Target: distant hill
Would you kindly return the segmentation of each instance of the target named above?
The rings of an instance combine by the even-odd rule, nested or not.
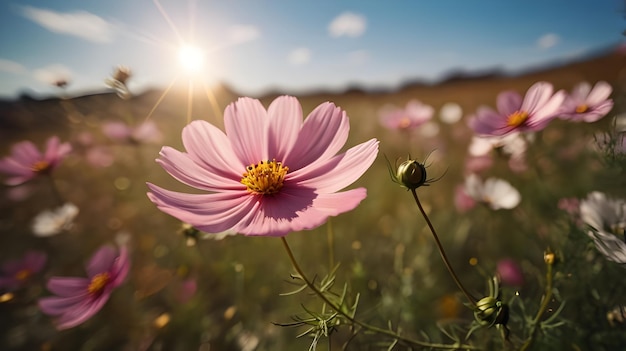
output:
[[[448,101],[456,101],[466,109],[476,108],[480,104],[492,104],[498,92],[507,89],[524,91],[534,82],[542,80],[552,82],[556,88],[569,90],[577,83],[584,80],[592,82],[606,80],[622,93],[626,86],[626,53],[619,50],[608,50],[578,61],[561,62],[516,74],[508,74],[499,69],[477,72],[453,71],[436,84],[411,79],[397,89],[365,89],[356,85],[340,93],[323,91],[314,91],[304,94],[297,94],[304,103],[309,100],[316,105],[323,101],[330,100],[339,103],[344,99],[367,98],[367,103],[373,107],[388,102],[404,103],[411,98],[417,98],[436,107]],[[39,132],[48,134],[52,132],[61,133],[67,131],[67,126],[83,124],[94,125],[103,120],[141,120],[150,114],[154,119],[183,121],[189,118],[205,118],[223,110],[225,106],[241,95],[226,85],[221,85],[214,89],[212,102],[205,93],[196,91],[191,102],[185,90],[173,90],[164,95],[162,90],[149,90],[124,101],[108,90],[65,100],[57,97],[38,100],[26,94],[15,100],[0,100],[0,137],[6,141],[15,140],[25,133]],[[260,97],[265,103],[277,96],[288,93],[275,91]]]

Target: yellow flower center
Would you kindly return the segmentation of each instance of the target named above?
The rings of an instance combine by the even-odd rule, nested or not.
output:
[[[248,191],[254,194],[265,195],[272,195],[278,193],[283,186],[284,178],[290,168],[284,166],[274,159],[271,161],[262,161],[255,165],[254,164],[247,167],[240,182],[246,186]]]
[[[42,160],[36,162],[31,166],[31,170],[34,172],[39,173],[43,173],[47,171],[49,169],[50,165],[47,161]]]
[[[89,294],[94,295],[100,293],[106,285],[110,280],[110,275],[107,271],[102,273],[96,274],[91,280],[91,281],[87,289],[88,289]]]
[[[411,124],[411,120],[407,117],[403,117],[399,122],[398,124],[399,128],[403,128],[401,129],[408,128]]]
[[[517,111],[508,116],[507,121],[507,125],[511,127],[518,127],[523,124],[524,124],[528,117],[528,113],[524,111]]]
[[[23,281],[27,279],[31,276],[32,272],[30,270],[26,269],[22,269],[15,274],[15,279],[19,281]]]
[[[589,107],[585,104],[580,104],[582,105],[578,105],[575,110],[576,113],[584,113],[588,111],[589,109]]]

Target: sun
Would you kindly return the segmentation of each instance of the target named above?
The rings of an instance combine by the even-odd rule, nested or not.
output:
[[[204,68],[205,60],[205,55],[203,51],[199,47],[191,45],[182,45],[178,51],[178,56],[179,62],[184,71],[188,73],[196,73],[200,72]]]

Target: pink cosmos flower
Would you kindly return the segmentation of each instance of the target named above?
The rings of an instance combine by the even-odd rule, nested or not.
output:
[[[154,122],[150,121],[147,121],[135,127],[132,127],[122,122],[108,122],[103,125],[102,130],[105,135],[111,139],[118,142],[125,142],[133,144],[148,143],[160,143],[164,137]]]
[[[39,307],[44,313],[58,317],[57,321],[57,329],[64,329],[71,328],[86,321],[98,312],[108,300],[113,290],[124,282],[127,276],[130,266],[128,254],[126,247],[121,247],[119,252],[113,246],[105,245],[100,248],[92,257],[86,266],[87,278],[79,277],[51,277],[47,284],[47,289],[59,296],[40,298]]]
[[[54,136],[48,139],[45,152],[41,153],[31,141],[24,141],[14,144],[11,150],[11,155],[0,160],[0,173],[4,173],[9,177],[5,180],[5,184],[10,185],[19,185],[39,175],[49,173],[57,167],[63,159],[70,153],[72,149],[70,143],[61,143],[58,137]]]
[[[204,232],[217,233],[229,230],[245,235],[284,236],[290,232],[315,228],[324,223],[328,218],[354,209],[366,196],[366,189],[360,188],[338,192],[358,179],[372,164],[378,153],[378,141],[373,139],[352,148],[343,153],[336,155],[346,142],[349,130],[349,122],[346,113],[330,102],[323,103],[313,110],[304,121],[301,105],[295,97],[281,96],[274,100],[266,110],[257,99],[241,98],[227,107],[224,114],[225,133],[206,121],[193,121],[183,129],[182,138],[186,152],[181,152],[169,147],[163,147],[157,160],[168,173],[178,180],[192,187],[209,192],[208,194],[189,194],[170,191],[148,183],[150,200],[161,210]]]
[[[31,276],[41,271],[45,265],[48,256],[45,253],[37,251],[27,251],[21,259],[11,260],[5,262],[1,267],[0,280],[0,289],[5,289],[11,291],[17,290],[25,284]]]
[[[506,258],[498,261],[496,270],[498,275],[500,278],[503,285],[514,286],[522,286],[524,283],[524,278],[522,270],[519,264],[513,259]]]
[[[566,95],[564,91],[559,91],[553,95],[553,87],[550,83],[544,82],[538,82],[529,88],[524,98],[518,93],[511,91],[506,91],[499,94],[497,98],[497,112],[488,107],[480,107],[475,115],[471,116],[469,120],[470,127],[478,134],[484,135],[499,136],[508,134],[514,132],[519,132],[538,131],[543,129],[551,120],[555,118]]]
[[[565,100],[560,111],[559,118],[579,122],[594,122],[600,119],[610,112],[614,105],[613,100],[609,98],[613,88],[605,81],[598,81],[592,89],[588,82],[582,82],[575,86],[571,94]]]
[[[396,130],[412,130],[428,121],[432,119],[434,112],[434,108],[414,99],[408,102],[405,108],[399,108],[387,106],[380,111],[380,121],[383,126],[389,129]]]

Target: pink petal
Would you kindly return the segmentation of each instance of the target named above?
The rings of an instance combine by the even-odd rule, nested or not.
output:
[[[224,113],[224,123],[227,137],[230,141],[234,152],[245,166],[249,165],[256,164],[262,160],[268,160],[268,129],[269,125],[268,121],[267,112],[259,100],[248,98],[239,98],[236,102],[228,105]]]
[[[47,254],[43,252],[35,251],[28,251],[25,255],[23,260],[25,268],[29,269],[32,272],[38,272],[42,270],[46,263],[47,259]]]
[[[127,276],[130,269],[130,262],[129,257],[128,250],[125,246],[121,246],[119,251],[119,255],[113,264],[111,272],[113,278],[110,284],[112,288],[116,287],[122,284],[125,280]]]
[[[300,213],[311,207],[315,198],[318,196],[313,189],[299,186],[290,186],[286,184],[280,192],[273,196],[260,196],[256,197],[254,210],[250,211],[249,215],[243,218],[232,230],[247,235],[283,236],[290,232],[303,229],[299,221]]]
[[[317,193],[331,193],[342,189],[356,181],[371,165],[377,156],[378,150],[378,142],[375,138],[351,148],[345,153],[338,155],[323,163],[320,162],[303,168],[297,171],[287,175],[285,181],[296,183],[303,186],[314,188]]]
[[[599,105],[595,106],[593,110],[587,113],[585,113],[582,119],[583,120],[588,123],[594,122],[602,118],[608,114],[613,108],[614,104],[612,100],[606,100],[605,102]]]
[[[12,157],[7,157],[7,158],[0,160],[0,172],[13,176],[34,176],[35,174],[32,169],[32,163],[27,164],[20,161]]]
[[[53,293],[62,297],[70,297],[80,295],[87,295],[87,288],[91,280],[87,278],[71,277],[51,277],[46,286]]]
[[[587,82],[582,82],[578,84],[572,89],[571,98],[577,101],[577,102],[581,102],[585,101],[591,90],[591,85]]]
[[[42,154],[39,151],[33,143],[29,141],[23,141],[16,144],[12,147],[12,153],[16,160],[23,164],[27,164],[29,165],[43,158]]]
[[[279,195],[262,202],[262,206],[238,226],[233,229],[245,235],[264,236],[284,236],[292,232],[313,229],[323,224],[328,218],[354,209],[366,196],[366,190],[361,188],[339,193],[318,195],[306,188],[283,190]]]
[[[501,115],[495,111],[488,107],[484,107],[479,107],[475,115],[471,117],[468,122],[469,126],[478,134],[483,135],[504,135],[512,129],[506,125],[506,116]]]
[[[105,272],[109,272],[118,254],[116,248],[110,245],[102,245],[98,250],[91,258],[89,262],[86,267],[86,269],[89,278],[91,278],[98,274]]]
[[[206,121],[193,121],[183,129],[182,136],[184,147],[189,153],[189,157],[204,168],[211,172],[225,178],[232,179],[240,178],[245,171],[245,167],[249,165],[239,158],[233,151],[231,146],[231,142],[221,130]]]
[[[179,151],[169,147],[163,147],[160,153],[160,157],[157,161],[168,173],[176,179],[185,184],[198,189],[209,191],[236,190],[244,190],[245,186],[240,182],[243,172],[239,175],[235,174],[228,174],[228,177],[221,176],[225,172],[216,173],[193,160],[190,155]]]
[[[38,300],[38,304],[42,312],[43,312],[49,315],[59,315],[67,312],[67,310],[82,304],[89,299],[88,295],[76,295],[78,296],[64,297],[45,297]]]
[[[217,233],[227,230],[231,228],[240,221],[251,211],[254,206],[254,197],[246,191],[238,191],[210,194],[188,194],[169,191],[149,183],[147,184],[151,191],[148,196],[153,203],[155,203],[160,210],[182,221],[190,224],[198,229],[211,233]]]
[[[223,177],[228,178],[240,177],[244,173],[246,168],[249,164],[240,159],[233,151],[230,140],[220,129],[205,121],[193,121],[183,129],[183,143],[186,149],[189,153],[189,157],[204,168]]]
[[[527,92],[525,96],[521,106],[521,110],[526,111],[530,115],[535,114],[539,109],[543,109],[544,105],[547,103],[551,96],[553,91],[553,87],[552,84],[545,82],[537,82],[530,87]]]
[[[291,150],[297,139],[300,130],[303,124],[303,115],[302,108],[297,98],[289,96],[282,96],[275,99],[270,105],[268,109],[269,124],[268,151],[269,158],[276,159],[278,162],[284,160],[287,153]]]
[[[49,162],[50,161],[55,159],[59,149],[60,145],[60,139],[56,136],[52,136],[47,140],[46,147],[44,153],[43,159]]]
[[[553,119],[560,110],[561,106],[567,95],[563,90],[560,90],[551,97],[541,106],[538,109],[531,113],[527,122],[529,129],[534,130],[539,130],[543,128],[547,123]]]
[[[101,310],[104,305],[108,300],[111,292],[105,290],[98,298],[87,300],[83,303],[69,308],[65,313],[60,316],[57,321],[57,328],[61,330],[74,327],[83,323],[92,317]]]
[[[517,111],[519,111],[522,105],[522,99],[521,95],[516,92],[512,91],[506,91],[500,93],[497,98],[497,108],[499,113],[504,116],[508,116]]]
[[[612,93],[612,89],[611,85],[604,81],[600,81],[596,83],[596,84],[589,94],[586,99],[587,104],[591,106],[595,106],[602,103],[609,98],[610,94]]]
[[[306,118],[298,136],[298,141],[292,150],[288,153],[283,162],[292,171],[294,171],[311,164],[318,160],[323,161],[334,155],[344,146],[348,136],[349,130],[349,121],[344,111],[334,105],[328,102],[320,105]]]

